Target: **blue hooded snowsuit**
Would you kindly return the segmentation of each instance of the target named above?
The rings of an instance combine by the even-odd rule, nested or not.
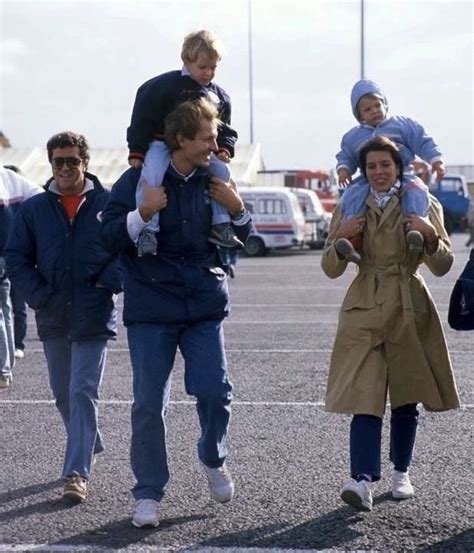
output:
[[[344,168],[352,174],[357,170],[359,153],[361,149],[368,141],[377,136],[385,136],[395,142],[400,150],[405,173],[401,196],[401,207],[404,214],[415,214],[421,216],[425,216],[429,207],[428,190],[419,179],[413,178],[413,159],[417,156],[431,164],[442,159],[441,152],[433,139],[429,137],[421,124],[409,118],[401,116],[386,117],[380,124],[374,127],[362,122],[348,131],[342,138],[340,152],[336,155],[337,161],[336,170]],[[365,177],[359,176],[343,194],[341,205],[343,215],[348,218],[366,212],[365,201],[369,192],[369,186]],[[359,102],[363,96],[370,94],[381,99],[387,111],[388,105],[385,95],[381,89],[375,82],[368,80],[360,80],[354,86],[351,92],[351,105],[354,116],[359,120],[358,107]]]

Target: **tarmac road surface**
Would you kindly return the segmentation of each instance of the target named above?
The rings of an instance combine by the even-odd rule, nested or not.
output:
[[[348,432],[350,417],[324,413],[323,405],[326,375],[341,301],[353,274],[352,270],[333,282],[324,276],[320,268],[320,251],[287,252],[259,259],[241,258],[235,279],[230,282],[234,310],[225,325],[227,351],[234,387],[233,414],[230,431],[228,464],[237,485],[233,502],[220,506],[210,499],[205,478],[196,456],[198,428],[193,399],[184,394],[182,358],[177,358],[168,423],[168,436],[171,479],[162,505],[160,526],[153,530],[137,530],[130,525],[132,475],[129,465],[131,374],[125,331],[122,327],[118,341],[111,343],[103,386],[100,419],[107,450],[100,455],[91,481],[89,499],[76,507],[61,498],[64,430],[50,395],[45,361],[31,315],[25,359],[18,361],[12,388],[0,391],[0,551],[134,551],[147,552],[195,551],[211,553],[249,552],[374,551],[463,552],[474,551],[473,514],[473,430],[474,398],[473,381],[474,333],[451,331],[445,322],[450,291],[466,260],[465,235],[453,235],[456,263],[449,275],[439,279],[423,271],[444,323],[464,408],[443,414],[422,413],[416,451],[411,473],[416,492],[415,499],[403,502],[392,500],[389,491],[390,468],[388,464],[387,425],[384,429],[383,454],[386,472],[374,490],[375,503],[373,513],[357,513],[339,499],[339,489],[348,476]]]

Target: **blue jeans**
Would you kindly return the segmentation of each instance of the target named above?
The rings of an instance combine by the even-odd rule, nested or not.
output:
[[[15,349],[18,349],[22,351],[25,349],[25,339],[27,332],[27,305],[22,294],[15,285],[11,285],[10,295],[13,311],[14,333],[14,341]]]
[[[161,185],[170,162],[170,153],[164,142],[157,140],[151,143],[145,157],[140,179],[136,191],[136,203],[137,207],[141,205],[143,200],[143,194],[141,182],[144,179],[149,185],[157,187]],[[210,164],[208,168],[208,174],[224,181],[228,182],[230,178],[230,171],[227,164],[212,154]],[[212,225],[227,223],[231,221],[230,214],[222,205],[211,199],[212,215]],[[155,232],[159,232],[159,213],[156,213],[145,228]]]
[[[166,433],[165,417],[170,397],[171,374],[178,346],[185,360],[185,388],[187,393],[196,397],[196,405],[201,431],[197,447],[199,460],[207,466],[217,468],[223,464],[227,455],[226,440],[231,411],[232,387],[228,376],[222,322],[213,320],[188,324],[148,324],[138,323],[128,326],[128,339],[133,370],[133,388],[131,462],[136,481],[133,491],[135,499],[154,499],[158,501],[163,497],[169,475],[165,437]]]
[[[381,478],[381,444],[382,418],[371,415],[355,415],[351,421],[350,440],[351,474],[353,479],[360,474],[371,475],[374,482]],[[406,472],[411,462],[415,441],[419,413],[415,404],[407,404],[392,410],[391,415],[390,446],[390,460],[394,465],[395,470]]]
[[[403,215],[414,214],[423,217],[427,215],[429,207],[429,201],[428,188],[419,178],[412,175],[405,175],[402,185],[402,191],[400,203]],[[341,208],[342,214],[345,218],[350,219],[358,215],[365,214],[367,210],[366,199],[370,192],[370,187],[365,177],[360,176],[355,179],[350,187],[345,190],[341,200]]]
[[[60,413],[66,428],[67,437],[63,475],[68,476],[75,472],[88,479],[90,475],[93,455],[105,450],[98,426],[98,410],[99,388],[101,383],[106,360],[107,340],[93,340],[69,342],[67,337],[58,337],[45,340],[43,346],[48,365],[50,385],[55,400],[56,406]]]
[[[14,351],[15,347],[14,343],[13,320],[13,316],[10,298],[10,281],[5,277],[0,280],[0,301],[1,305],[0,314],[0,374],[5,377],[11,377],[15,362]]]

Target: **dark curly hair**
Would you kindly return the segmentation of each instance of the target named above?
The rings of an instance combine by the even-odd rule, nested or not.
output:
[[[89,145],[86,139],[83,135],[75,133],[71,131],[65,131],[54,135],[48,140],[47,145],[48,158],[51,163],[52,157],[52,153],[55,148],[59,148],[78,147],[79,151],[79,155],[86,169],[90,160]]]

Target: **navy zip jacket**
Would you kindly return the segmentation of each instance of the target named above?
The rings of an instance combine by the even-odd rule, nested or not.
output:
[[[229,95],[218,85],[211,83],[207,86],[203,86],[189,76],[183,75],[181,70],[175,70],[155,77],[141,85],[137,92],[130,125],[127,131],[127,141],[130,152],[129,158],[135,158],[143,160],[151,141],[164,139],[164,123],[166,116],[172,112],[180,104],[186,101],[193,101],[201,97],[205,98],[215,105],[220,120],[223,124],[219,128],[217,140],[219,148],[227,151],[230,157],[234,157],[237,132],[230,127],[231,117],[231,103]]]
[[[101,213],[110,194],[93,175],[86,173],[86,178],[93,182],[93,188],[84,194],[85,198],[71,225],[58,195],[48,189],[53,178],[46,183],[44,193],[36,195],[22,203],[15,217],[12,230],[5,251],[9,277],[22,292],[27,302],[35,311],[38,334],[41,340],[57,337],[68,336],[73,341],[116,338],[117,316],[113,295],[122,291],[121,274],[117,258],[102,247],[99,241],[99,232]]]
[[[120,252],[123,268],[124,290],[124,307],[123,314],[125,326],[135,323],[189,323],[207,320],[220,320],[230,312],[229,299],[226,275],[216,246],[208,242],[211,225],[211,210],[207,187],[209,178],[204,169],[199,169],[186,181],[169,167],[163,182],[167,193],[167,207],[160,212],[160,231],[156,234],[158,241],[158,255],[138,257],[136,247],[127,231],[127,214],[136,209],[135,193],[140,171],[132,168],[125,172],[113,187],[110,199],[103,213],[101,236],[104,246],[113,253]],[[240,240],[245,241],[252,227],[251,219],[246,224],[233,227]]]

